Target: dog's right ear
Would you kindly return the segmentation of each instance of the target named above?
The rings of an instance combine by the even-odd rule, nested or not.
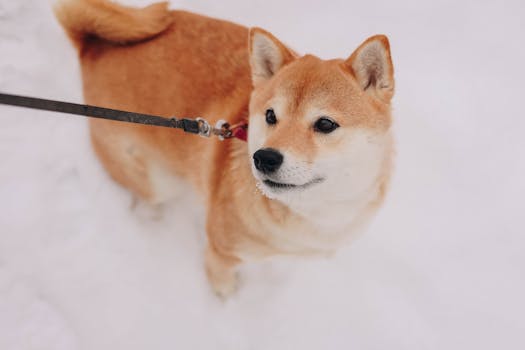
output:
[[[270,33],[260,28],[251,28],[249,35],[249,51],[253,85],[255,86],[264,81],[269,79],[281,68],[295,59],[295,54]]]

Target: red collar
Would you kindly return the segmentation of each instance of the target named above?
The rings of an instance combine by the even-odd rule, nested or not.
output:
[[[243,141],[247,141],[248,123],[245,121],[242,122],[237,124],[231,127],[232,135],[232,137],[239,139]]]

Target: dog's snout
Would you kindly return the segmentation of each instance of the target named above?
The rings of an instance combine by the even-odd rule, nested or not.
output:
[[[261,149],[255,152],[253,156],[254,162],[256,169],[264,173],[268,173],[275,172],[280,167],[283,162],[283,155],[276,150],[269,148],[264,148],[266,149]]]

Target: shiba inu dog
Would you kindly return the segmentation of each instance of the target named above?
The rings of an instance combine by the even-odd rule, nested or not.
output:
[[[233,124],[245,119],[249,121],[247,142],[235,139],[222,141],[201,138],[174,130],[97,120],[90,120],[91,139],[96,153],[111,176],[118,182],[147,201],[157,203],[171,199],[186,180],[202,195],[207,209],[207,225],[206,272],[214,292],[226,297],[236,289],[236,266],[244,262],[281,254],[303,256],[330,253],[355,234],[371,217],[383,201],[391,171],[393,154],[390,105],[394,90],[393,70],[388,39],[381,34],[369,38],[346,59],[323,60],[312,55],[300,56],[268,32],[259,28],[248,28],[228,22],[181,11],[169,11],[166,3],[158,3],[141,9],[122,6],[106,0],[64,0],[55,4],[56,15],[79,52],[85,101],[89,104],[166,116],[203,116],[212,123],[222,118]]]

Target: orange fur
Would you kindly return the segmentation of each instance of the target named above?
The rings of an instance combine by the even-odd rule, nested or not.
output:
[[[269,99],[280,93],[288,101],[285,115],[273,131],[266,131],[265,147],[285,149],[310,163],[344,144],[344,137],[320,138],[309,126],[310,121],[303,116],[312,108],[325,108],[339,117],[342,132],[364,129],[380,133],[387,132],[391,124],[388,96],[378,99],[360,88],[360,83],[352,65],[356,58],[355,54],[347,60],[324,61],[312,56],[299,57],[270,34],[260,29],[249,30],[236,24],[181,11],[167,11],[165,3],[155,4],[143,9],[126,7],[102,0],[67,0],[56,5],[56,14],[80,53],[85,101],[90,104],[164,116],[205,117],[211,124],[222,118],[233,124],[249,116],[264,113]],[[305,217],[280,201],[270,199],[256,190],[256,181],[251,172],[251,156],[247,143],[237,140],[219,141],[184,134],[180,131],[97,120],[90,120],[91,135],[95,151],[107,170],[114,179],[135,193],[153,202],[164,200],[166,193],[155,184],[157,171],[161,171],[169,177],[187,179],[204,198],[209,213],[206,226],[209,245],[206,254],[207,273],[216,292],[226,296],[235,286],[235,266],[244,260],[283,254],[305,255],[328,252],[340,243],[340,235],[321,235]],[[279,66],[279,73],[273,79],[265,80],[263,65],[262,75],[254,77],[255,91],[251,79],[256,70],[249,39],[253,42],[255,35],[263,35],[279,52],[279,59],[269,70]],[[373,192],[366,201],[354,208],[357,217],[366,217],[375,211],[382,200],[390,171],[391,150],[387,150]],[[386,72],[393,83],[393,68]],[[391,66],[388,42],[386,42],[388,57]]]
[[[82,1],[66,0],[55,5],[55,12],[62,25],[66,28],[68,33],[76,46],[80,48],[87,36],[94,35],[112,42],[129,43],[148,39],[166,29],[171,23],[171,15],[167,8],[168,2],[157,3],[142,9],[137,9],[130,7],[126,7],[104,0],[86,0]]]

